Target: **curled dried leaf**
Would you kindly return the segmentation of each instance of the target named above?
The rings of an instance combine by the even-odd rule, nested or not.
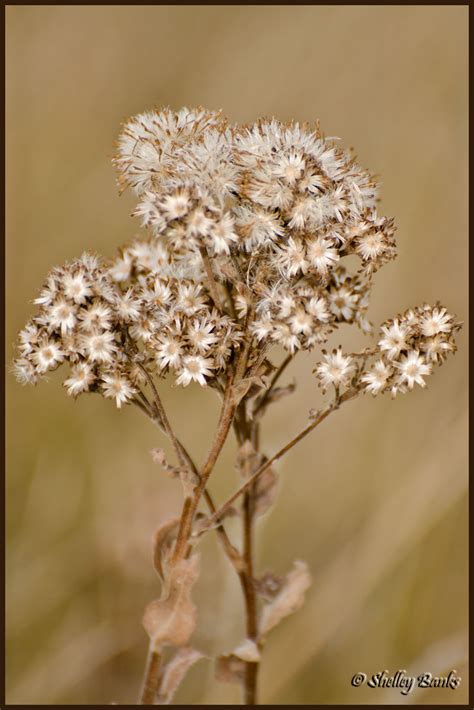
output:
[[[175,694],[189,669],[198,661],[205,657],[201,652],[191,647],[183,647],[178,650],[164,668],[161,679],[159,696],[157,698],[157,704],[170,704]]]
[[[196,554],[189,558],[180,560],[170,568],[163,590],[161,599],[153,601],[146,607],[143,619],[143,625],[152,642],[154,649],[159,650],[163,645],[184,646],[188,643],[196,625],[196,608],[191,598],[191,590],[198,577],[199,571],[199,555]]]
[[[247,638],[238,645],[234,650],[232,654],[233,655],[245,662],[258,663],[261,659],[260,652],[258,647],[255,641]]]
[[[311,578],[307,564],[301,561],[295,561],[293,568],[288,574],[280,590],[273,600],[264,607],[261,616],[259,626],[259,633],[261,638],[265,637],[281,620],[298,610],[303,605],[305,593],[311,583]]]
[[[180,520],[178,517],[167,521],[157,529],[153,537],[153,559],[154,567],[163,581],[167,575],[168,563],[178,529]]]
[[[219,656],[216,660],[215,673],[216,679],[225,682],[239,683],[243,682],[245,675],[245,665],[248,663],[258,663],[261,659],[259,648],[255,641],[248,639],[244,639],[231,653]]]
[[[270,601],[274,599],[281,589],[285,579],[284,577],[278,576],[267,570],[262,576],[254,581],[256,591],[264,600]]]

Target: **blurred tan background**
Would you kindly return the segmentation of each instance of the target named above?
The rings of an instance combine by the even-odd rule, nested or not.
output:
[[[118,197],[110,159],[122,119],[155,105],[221,107],[231,121],[248,122],[261,115],[320,121],[324,131],[355,147],[361,163],[382,176],[381,213],[397,217],[399,258],[379,272],[371,314],[375,324],[422,300],[439,300],[467,321],[467,7],[289,7],[271,6],[147,7],[11,6],[7,8],[7,362],[12,358],[15,335],[34,308],[29,305],[49,268],[88,249],[108,255],[139,231],[131,216],[132,195]],[[432,377],[429,387],[393,401],[386,397],[351,402],[280,463],[280,491],[274,511],[259,524],[258,569],[286,573],[295,557],[308,561],[315,581],[304,608],[274,631],[266,649],[261,682],[262,703],[419,703],[458,704],[467,702],[467,328],[459,336],[459,352]],[[63,394],[60,371],[49,384],[23,389],[8,374],[7,563],[7,701],[18,704],[135,703],[147,645],[140,619],[144,605],[160,590],[150,560],[150,542],[155,526],[178,511],[180,490],[152,464],[148,450],[162,444],[160,435],[131,407],[119,412],[106,400],[85,396],[75,403]],[[229,649],[242,636],[240,591],[212,536],[203,545],[205,571],[198,585],[199,625],[195,643],[210,654]],[[172,418],[198,460],[202,460],[217,417],[217,402],[209,391],[163,387],[163,395]],[[299,357],[288,374],[300,383],[296,394],[269,414],[263,440],[269,454],[305,424],[308,411],[321,397],[311,374],[315,354]],[[351,688],[350,679],[359,670],[371,675],[383,670],[445,674],[454,668],[464,678],[459,690],[425,690],[406,698],[398,691]],[[239,702],[238,688],[213,682],[210,661],[194,666],[175,701],[200,704]],[[228,446],[211,483],[217,499],[234,489],[233,446]],[[342,331],[333,344],[349,342]]]

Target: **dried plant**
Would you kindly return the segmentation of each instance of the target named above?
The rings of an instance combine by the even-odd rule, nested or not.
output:
[[[313,371],[323,393],[332,392],[327,402],[309,413],[309,424],[269,457],[260,451],[260,433],[263,417],[271,405],[294,392],[294,384],[279,385],[286,368],[299,352],[320,348],[341,325],[355,325],[369,336],[373,329],[366,315],[374,274],[396,255],[393,220],[376,214],[377,184],[374,176],[357,164],[354,156],[313,126],[264,119],[244,127],[230,126],[218,112],[183,109],[177,113],[167,109],[140,114],[124,125],[114,160],[121,189],[131,187],[139,199],[135,212],[148,234],[120,248],[110,261],[87,253],[50,273],[36,301],[38,311],[21,332],[14,369],[20,383],[34,383],[67,361],[71,369],[63,384],[72,398],[91,391],[114,400],[117,407],[133,403],[170,439],[177,461],[169,464],[162,449],[153,449],[153,460],[183,484],[183,506],[179,516],[164,523],[155,534],[154,565],[162,581],[161,597],[146,607],[143,623],[151,642],[139,704],[168,704],[188,669],[204,655],[189,645],[197,620],[191,591],[200,571],[199,541],[213,529],[241,584],[245,605],[245,635],[238,647],[216,659],[216,679],[241,684],[245,704],[256,704],[259,663],[271,630],[301,606],[311,581],[307,564],[298,560],[284,578],[269,572],[259,577],[254,568],[254,531],[256,519],[269,511],[275,497],[277,476],[273,464],[344,404],[362,394],[405,393],[425,383],[425,379],[455,348],[454,335],[461,325],[440,304],[415,307],[381,325],[376,344],[359,352],[323,351]],[[192,383],[213,388],[221,401],[221,411],[205,462],[198,467],[171,425],[160,396],[158,381],[170,374],[184,387]],[[236,464],[242,483],[227,500],[216,505],[207,487],[223,446],[233,430],[237,443]],[[233,541],[225,528],[228,514],[241,516],[242,541]],[[282,363],[274,362],[276,345],[288,352]]]

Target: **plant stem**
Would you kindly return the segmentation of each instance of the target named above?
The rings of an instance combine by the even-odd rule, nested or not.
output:
[[[139,399],[132,400],[154,423],[159,425],[161,430],[165,432],[171,440],[179,462],[182,466],[187,467],[200,481],[200,475],[191,457],[183,445],[175,435],[153,381],[146,368],[141,367],[154,394],[154,413],[150,405],[146,407]],[[153,705],[159,690],[160,680],[159,674],[160,664],[160,655],[150,647],[148,654],[139,704],[146,704]],[[222,523],[218,524],[216,530],[226,555],[235,569],[242,584],[244,575],[242,558],[239,552],[231,542]],[[204,487],[203,494],[211,514],[216,513],[216,507],[209,492]],[[184,501],[182,516],[188,514],[184,511],[189,511],[192,500],[188,498]]]
[[[247,315],[246,326],[247,335],[241,348],[235,367],[235,371],[231,370],[226,385],[220,417],[214,439],[202,470],[201,469],[199,484],[195,487],[193,498],[190,506],[185,505],[183,509],[171,563],[175,563],[187,554],[189,549],[188,543],[191,534],[194,517],[202,494],[205,489],[207,482],[225,442],[232,424],[237,405],[234,399],[234,385],[239,383],[244,378],[247,366],[252,337],[248,329],[249,323],[253,317],[254,309],[250,308]]]
[[[257,606],[254,582],[254,575],[253,524],[254,520],[253,515],[253,487],[244,494],[243,509],[243,557],[245,565],[245,578],[244,593],[246,612],[246,632],[248,638],[257,643],[258,628],[257,627]],[[247,662],[245,667],[244,686],[244,703],[247,705],[253,705],[257,704],[257,680],[259,664],[255,662]]]
[[[179,462],[183,468],[186,467],[195,475],[198,480],[201,478],[198,470],[191,457],[184,446],[176,436],[172,428],[162,402],[152,378],[144,366],[139,364],[152,390],[154,397],[154,404],[159,416],[162,430],[167,434],[170,439]],[[242,564],[240,554],[232,544],[222,523],[217,526],[216,531],[220,539],[224,549],[230,561],[239,574]],[[215,514],[216,507],[210,494],[206,488],[204,488],[203,495],[211,515]],[[156,423],[156,419],[148,412],[144,408],[139,401],[134,402]]]
[[[244,598],[246,621],[246,637],[258,644],[257,600],[254,581],[254,537],[253,533],[254,515],[254,485],[244,495],[242,510],[242,525],[243,549],[242,556],[244,564],[243,573],[240,578]],[[246,416],[245,406],[240,406],[234,421],[234,427],[237,440],[240,446],[247,439],[252,441],[254,451],[258,453],[259,441],[259,425],[256,421],[249,422]],[[245,667],[243,685],[243,702],[247,705],[257,705],[257,684],[259,664],[255,662],[246,662]],[[250,477],[251,473],[248,462],[244,463],[244,468],[243,472],[246,477]]]
[[[259,477],[276,461],[280,458],[304,438],[313,430],[344,402],[354,397],[358,394],[358,390],[348,390],[324,410],[320,413],[318,417],[295,437],[268,460],[246,481],[240,487],[219,509],[209,522],[210,525],[216,523],[235,501],[241,495],[251,488]]]
[[[155,704],[159,683],[159,671],[161,659],[160,655],[150,644],[140,697],[138,704],[153,705]]]
[[[230,397],[231,384],[227,387],[220,418],[215,437],[207,458],[200,475],[200,480],[196,487],[189,506],[184,505],[172,560],[172,564],[186,555],[190,535],[194,518],[200,499],[213,468],[227,437],[232,421],[235,408]]]

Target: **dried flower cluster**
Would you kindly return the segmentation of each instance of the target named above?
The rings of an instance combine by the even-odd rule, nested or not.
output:
[[[161,598],[148,606],[143,623],[150,637],[150,653],[141,703],[169,702],[185,671],[203,655],[187,646],[195,625],[195,608],[189,595],[199,572],[199,558],[192,550],[206,530],[215,529],[243,587],[246,611],[246,639],[231,653],[219,657],[216,667],[217,678],[242,683],[246,703],[255,704],[258,665],[269,630],[301,605],[310,582],[306,566],[299,561],[285,579],[269,573],[258,580],[253,571],[252,531],[255,517],[267,511],[275,497],[276,476],[271,466],[342,404],[362,393],[403,393],[425,383],[425,378],[455,350],[454,335],[460,325],[441,305],[416,307],[382,324],[378,344],[359,353],[325,352],[314,370],[322,390],[333,389],[335,396],[326,408],[310,415],[310,424],[270,458],[259,452],[259,425],[267,406],[295,389],[275,385],[296,352],[320,347],[341,324],[355,324],[367,335],[373,331],[367,316],[374,274],[396,255],[393,220],[376,214],[377,184],[374,176],[357,164],[354,156],[313,126],[262,119],[250,126],[232,126],[217,112],[183,109],[176,113],[168,109],[140,114],[124,125],[114,159],[120,188],[131,187],[137,195],[136,215],[147,232],[106,260],[89,254],[51,271],[36,302],[39,310],[20,333],[14,372],[21,383],[34,383],[66,362],[71,366],[63,385],[71,397],[92,391],[114,400],[118,407],[133,402],[170,437],[179,466],[168,464],[161,450],[155,450],[154,459],[183,482],[185,499],[181,516],[159,528],[155,544],[155,565],[163,583]],[[154,380],[170,373],[182,387],[194,382],[214,387],[223,402],[216,433],[204,465],[199,470],[170,425]],[[243,479],[240,488],[218,508],[205,487],[232,427],[239,445],[237,463]],[[222,521],[236,500],[242,498],[242,552],[230,541]],[[178,649],[163,670],[159,671],[165,645]],[[273,363],[275,345],[288,351],[280,367]],[[202,499],[208,504],[209,517],[197,516]]]
[[[376,348],[365,351],[358,356],[363,358],[362,367],[356,367],[356,358],[344,354],[338,349],[329,354],[324,352],[324,361],[317,366],[316,370],[321,386],[326,389],[329,385],[344,386],[350,383],[374,395],[391,390],[392,396],[413,389],[414,385],[426,386],[425,377],[431,374],[433,365],[441,364],[449,353],[456,350],[453,334],[462,326],[440,305],[433,307],[426,305],[408,310],[402,315],[381,325],[381,337]],[[368,357],[379,357],[369,369],[365,369],[365,363]]]
[[[177,113],[167,110],[142,114],[127,122],[121,135],[116,160],[121,186],[132,186],[140,199],[135,211],[151,234],[122,248],[109,264],[88,257],[51,272],[41,297],[35,300],[41,311],[20,334],[20,354],[15,366],[19,381],[32,382],[64,361],[72,363],[72,373],[64,384],[71,396],[94,390],[114,399],[119,407],[137,394],[136,386],[143,378],[133,361],[138,356],[161,375],[172,369],[179,385],[195,381],[203,385],[223,374],[247,329],[253,336],[251,352],[278,343],[291,353],[323,343],[340,323],[356,323],[367,333],[371,327],[366,317],[373,273],[395,255],[393,220],[377,216],[375,208],[377,188],[373,175],[358,166],[353,156],[322,135],[318,127],[261,120],[249,127],[230,127],[218,112],[184,109]],[[341,261],[354,253],[362,261],[359,270],[352,274]]]

